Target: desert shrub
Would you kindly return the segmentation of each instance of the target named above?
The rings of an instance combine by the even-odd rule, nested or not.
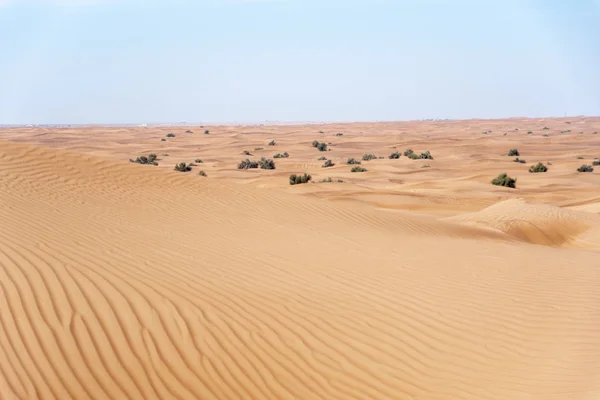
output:
[[[323,156],[320,157],[316,160],[320,161],[324,161],[328,159],[327,158]]]
[[[204,170],[201,170],[199,173],[200,176],[206,177],[207,175]]]
[[[167,153],[163,153],[162,156],[169,156],[169,154]]]
[[[167,140],[165,138],[161,138],[161,142],[163,142]]]
[[[549,134],[544,134],[541,136],[545,137],[549,137]]]
[[[274,158],[288,158],[289,156],[290,155],[286,152],[282,153],[278,153],[274,155]]]
[[[421,153],[420,158],[421,159],[428,159],[433,160],[433,158],[430,152],[428,151],[423,152],[425,153]]]
[[[354,158],[348,158],[347,163],[348,164],[352,165],[357,164],[361,164],[361,161],[357,160]]]
[[[190,134],[194,132],[190,130],[186,130],[185,133],[186,133]]]
[[[203,163],[203,160],[201,159],[196,159],[195,162],[198,163]]]
[[[408,149],[404,151],[404,156],[408,157],[412,154],[414,154],[414,151],[412,149]]]
[[[317,133],[322,134],[325,132],[321,130]]]
[[[409,153],[408,158],[413,160],[420,159],[420,156],[413,152],[414,153]]]
[[[491,181],[492,184],[498,186],[502,186],[512,188],[516,188],[516,179],[514,178],[509,177],[506,173],[501,173],[495,178]]]
[[[264,150],[264,148],[260,147],[258,147],[253,150],[258,151]]]
[[[522,159],[521,159],[518,157],[517,157],[512,161],[515,162],[525,164],[526,162],[526,160]]]
[[[351,172],[355,173],[356,172],[367,172],[367,169],[360,166],[356,166],[351,169]]]
[[[165,136],[171,138],[177,137],[176,136],[176,135],[172,133],[169,133]]]
[[[321,166],[324,168],[326,168],[331,167],[335,165],[332,160],[328,160]]]
[[[251,156],[252,155],[248,150],[244,150],[243,153],[245,155]]]
[[[345,135],[342,133],[336,133],[336,135],[337,137]]]
[[[276,141],[275,140],[271,140],[268,144],[268,146],[274,146],[276,145]]]
[[[594,168],[591,166],[586,164],[582,164],[577,170],[579,172],[593,172]]]
[[[198,165],[194,163],[193,163],[189,163],[188,166],[190,167],[194,167]]]
[[[391,159],[399,159],[401,157],[401,153],[397,152],[392,153],[388,158]]]
[[[532,131],[528,131],[527,134],[533,134],[533,132]]]
[[[600,160],[594,160],[592,163],[593,166],[600,166]]]
[[[182,172],[188,172],[192,170],[191,166],[187,165],[185,162],[181,162],[183,163],[176,164],[174,168],[175,171]]]
[[[430,165],[428,164],[426,164],[421,167],[422,168],[430,168]]]
[[[578,134],[583,134],[585,132],[578,132]]]
[[[529,172],[532,173],[545,172],[549,169],[542,163],[540,162],[534,166],[532,166],[529,168]]]
[[[140,156],[135,159],[136,160],[130,159],[130,162],[142,164],[148,164],[157,166],[159,162],[156,162],[157,158],[156,154],[153,153],[148,156]]]
[[[312,146],[316,148],[319,144],[320,143],[316,140],[315,140],[312,142]]]
[[[248,159],[244,159],[246,160],[243,160],[238,164],[237,169],[251,169],[258,168],[259,164],[259,163],[255,161],[251,161]]]
[[[511,149],[510,151],[509,149],[508,156],[520,156],[520,154],[518,150],[519,149]]]
[[[205,135],[209,135],[210,133],[210,132],[207,128],[204,132]]]
[[[544,126],[543,130],[548,130],[551,128],[545,127]]]
[[[375,154],[369,153],[367,153],[363,155],[362,158],[363,161],[369,161],[375,159],[377,159],[377,156]]]
[[[552,163],[553,162],[549,161],[548,160],[547,165],[552,165]]]
[[[341,183],[345,182],[341,179],[333,179],[330,177],[326,178],[324,178],[319,181],[321,183],[331,183],[333,182]]]
[[[482,134],[487,135],[488,133],[489,132],[486,131],[482,132]]]
[[[596,131],[591,134],[598,134],[598,132]]]
[[[317,145],[317,149],[320,151],[327,151],[327,144],[322,142]]]
[[[271,170],[276,169],[276,167],[273,159],[267,159],[263,157],[260,158],[259,164],[261,169],[266,169]]]
[[[312,176],[305,173],[302,175],[298,175],[294,174],[290,175],[289,179],[290,185],[304,184],[307,183],[312,180]]]

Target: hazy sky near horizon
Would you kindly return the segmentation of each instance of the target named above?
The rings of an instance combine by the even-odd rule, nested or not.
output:
[[[397,120],[428,118],[491,118],[522,116],[600,115],[600,0],[256,0],[144,0],[0,0],[0,124],[49,123],[101,123],[318,121]]]

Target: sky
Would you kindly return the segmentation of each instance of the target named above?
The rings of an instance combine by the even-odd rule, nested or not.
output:
[[[600,0],[192,0],[0,0],[0,124],[123,123],[309,121],[389,121],[437,118],[463,119],[468,118],[540,117],[572,115],[600,115]]]

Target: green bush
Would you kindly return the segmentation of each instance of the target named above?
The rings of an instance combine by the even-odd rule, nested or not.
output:
[[[251,161],[248,159],[244,159],[246,160],[243,160],[238,164],[237,169],[253,169],[258,168],[259,164],[259,163],[255,161]]]
[[[264,150],[264,148],[260,147],[258,147],[253,150],[258,151]]]
[[[276,167],[273,159],[267,159],[263,157],[260,158],[259,164],[261,169],[273,170],[277,168]]]
[[[200,176],[206,177],[207,175],[204,170],[201,170],[199,173]]]
[[[325,132],[321,130],[317,133],[322,134]]]
[[[172,133],[169,133],[165,136],[171,138],[177,137],[176,136],[176,135]]]
[[[347,163],[348,164],[352,165],[357,164],[361,164],[361,161],[357,160],[354,158],[348,158]]]
[[[592,163],[593,166],[600,166],[600,160],[594,160]]]
[[[584,159],[584,156],[577,156],[577,159]]]
[[[327,160],[322,166],[324,168],[333,167],[335,165],[331,160]]]
[[[185,162],[181,162],[183,163],[176,164],[174,170],[180,172],[188,172],[192,170],[191,166],[187,165]]]
[[[203,160],[201,159],[196,159],[195,162],[198,163],[203,163]]]
[[[377,157],[376,155],[371,153],[367,153],[362,156],[362,160],[365,161],[369,161],[375,159],[377,159]]]
[[[414,151],[412,149],[408,149],[404,151],[404,156],[408,157],[412,154],[414,154]]]
[[[312,146],[316,148],[319,144],[320,143],[316,140],[315,140],[312,142]]]
[[[509,149],[508,156],[520,156],[520,154],[518,150],[519,149],[511,149],[510,151]]]
[[[290,185],[304,184],[307,183],[312,180],[312,176],[305,173],[302,175],[298,175],[294,174],[290,175],[289,179]]]
[[[161,138],[161,142],[163,142],[167,140],[165,138]]]
[[[274,158],[288,158],[289,156],[290,155],[286,152],[282,153],[278,153],[274,155]]]
[[[534,166],[532,166],[529,168],[529,172],[532,173],[545,172],[549,169],[542,163],[540,162]]]
[[[392,153],[388,158],[391,159],[400,159],[401,155],[401,153],[397,152]]]
[[[420,158],[421,159],[428,159],[433,160],[433,158],[429,151],[425,151],[427,152],[421,153]]]
[[[502,173],[492,180],[491,183],[494,185],[507,187],[512,188],[516,188],[516,179],[509,177],[506,173]]]
[[[327,151],[327,144],[322,142],[317,145],[317,149],[320,151]]]
[[[276,141],[275,140],[271,140],[268,144],[268,146],[274,146],[276,145]]]
[[[430,168],[430,165],[428,164],[426,164],[421,167],[423,168]]]
[[[157,158],[157,154],[151,153],[153,154],[149,154],[149,156],[140,156],[135,159],[136,160],[130,159],[130,162],[142,164],[148,164],[156,166],[158,165],[158,162],[156,162]]]
[[[582,164],[577,170],[579,172],[593,172],[594,168],[591,166],[586,164]]]
[[[413,160],[420,159],[420,156],[415,153],[409,153],[408,158]]]
[[[351,169],[351,172],[355,173],[358,172],[365,172],[369,171],[367,169],[360,166],[356,166]]]

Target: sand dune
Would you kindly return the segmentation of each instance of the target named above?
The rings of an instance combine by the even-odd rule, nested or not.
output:
[[[597,173],[568,178],[580,160],[558,153],[547,176],[520,178],[521,190],[491,187],[488,175],[520,165],[481,162],[483,154],[502,159],[502,152],[521,139],[484,138],[486,145],[463,140],[460,132],[437,143],[427,139],[428,125],[419,125],[415,140],[392,144],[383,136],[368,139],[374,132],[405,128],[373,124],[346,128],[337,148],[326,155],[339,164],[324,172],[310,143],[315,127],[268,127],[248,136],[235,129],[211,138],[192,136],[159,152],[172,154],[158,168],[126,162],[135,154],[154,150],[142,129],[91,135],[50,133],[3,131],[0,149],[0,398],[12,399],[482,399],[596,399],[600,397],[600,328],[599,216],[593,199],[600,198]],[[436,157],[428,170],[407,160],[373,160],[367,173],[353,175],[340,160],[372,150],[384,155],[395,148],[431,149]],[[241,150],[273,136],[279,142],[273,152],[287,150],[295,156],[279,161],[277,171],[236,171],[231,161],[242,159]],[[318,176],[340,176],[346,183],[287,186],[287,174],[307,170]],[[202,156],[208,178],[172,171],[172,163]],[[532,151],[526,158],[547,157],[535,144],[526,142],[518,147]],[[469,160],[460,149],[465,146],[473,153],[479,145],[481,155]],[[518,124],[511,120],[484,124]]]

